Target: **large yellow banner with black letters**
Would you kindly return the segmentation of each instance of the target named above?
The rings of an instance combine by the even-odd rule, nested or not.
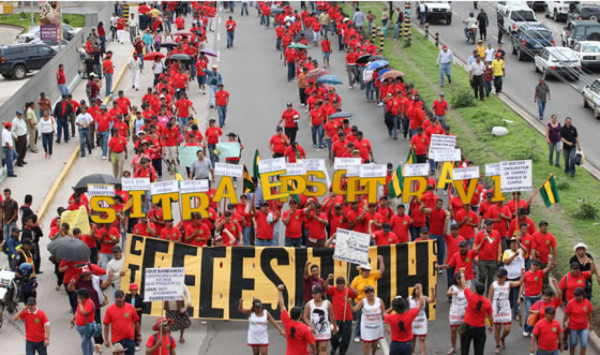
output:
[[[332,259],[334,249],[330,248],[232,247],[200,247],[128,234],[123,269],[126,273],[121,282],[121,288],[127,291],[131,282],[138,283],[143,296],[144,268],[185,267],[186,272],[185,281],[192,297],[192,309],[188,311],[193,318],[235,320],[247,319],[236,310],[241,297],[246,307],[250,307],[253,298],[261,299],[266,309],[279,319],[277,284],[283,283],[286,287],[285,298],[287,306],[302,305],[304,267],[307,261],[319,266],[324,280],[329,273],[347,278],[350,271],[350,281],[358,274],[356,266]],[[435,242],[430,241],[385,246],[370,247],[369,258],[373,271],[379,268],[377,255],[383,255],[385,270],[377,285],[377,296],[382,299],[387,307],[396,295],[408,296],[416,283],[421,283],[425,294],[429,295],[431,288],[436,288],[437,276],[435,267],[437,262]],[[162,302],[153,302],[146,312],[153,315],[161,315]],[[435,305],[429,305],[427,310],[430,320],[435,320]]]

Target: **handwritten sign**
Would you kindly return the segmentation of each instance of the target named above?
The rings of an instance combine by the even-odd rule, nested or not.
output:
[[[336,233],[335,244],[335,248],[333,258],[334,259],[364,266],[369,264],[368,259],[370,236],[366,234],[344,229],[338,228]]]
[[[406,164],[404,167],[403,172],[403,176],[406,177],[411,177],[428,176],[429,174],[429,164],[425,163],[420,163],[422,164]]]
[[[121,182],[122,184],[122,189],[125,191],[146,191],[150,190],[151,187],[149,178],[122,178]]]
[[[452,161],[460,161],[461,159],[461,150],[458,148],[452,148],[450,149],[437,149],[431,152],[430,153],[429,158],[439,162]]]
[[[219,162],[216,162],[215,165],[214,170],[214,174],[218,176],[225,176],[236,177],[241,178],[243,175],[243,165],[223,163]]]
[[[347,167],[346,177],[358,177],[360,176],[361,166],[359,165],[351,165]]]
[[[306,171],[326,171],[326,167],[325,160],[323,159],[304,159],[300,161],[304,166]]]
[[[163,181],[152,183],[151,184],[151,194],[154,195],[166,194],[175,192],[179,192],[179,185],[177,180],[169,180],[167,181]]]
[[[500,167],[501,163],[496,163],[492,164],[486,164],[485,167],[485,175],[486,177],[497,176],[501,175],[500,172]]]
[[[468,167],[456,169],[453,170],[452,173],[453,180],[464,180],[468,179],[479,178],[480,176],[480,171],[479,166],[471,166],[473,167]]]
[[[278,171],[285,171],[286,169],[286,165],[285,158],[277,158],[273,159],[270,159],[260,160],[258,164],[260,174],[261,173],[268,173]]]
[[[306,171],[307,171],[304,164],[300,162],[298,163],[287,163],[286,166],[286,176],[299,176],[306,175]]]
[[[145,272],[144,293],[144,302],[163,301],[172,301],[183,300],[185,268],[147,268],[143,271]]]
[[[115,194],[114,185],[110,184],[88,184],[87,187],[87,191],[90,196],[114,196]]]
[[[500,180],[502,193],[509,192],[532,190],[532,160],[522,160],[520,161],[505,161],[501,163]]]
[[[344,158],[336,157],[334,160],[334,168],[335,170],[339,170],[348,169],[349,166],[357,166],[361,165],[362,162],[361,158]]]
[[[383,164],[364,164],[360,166],[360,170],[359,175],[362,178],[369,178],[386,177],[387,170],[387,166]]]
[[[192,193],[203,192],[207,192],[209,189],[209,183],[207,179],[204,179],[200,180],[188,180],[180,181],[180,186],[179,190],[181,194]]]
[[[431,156],[433,151],[444,149],[454,149],[456,145],[456,136],[433,134],[432,133],[431,137],[429,149],[429,155]]]

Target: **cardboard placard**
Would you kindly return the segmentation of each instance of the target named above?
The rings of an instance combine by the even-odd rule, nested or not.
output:
[[[204,179],[200,180],[185,180],[180,182],[180,186],[179,190],[181,194],[192,193],[203,192],[207,192],[209,189],[209,183],[207,179]]]
[[[243,177],[243,165],[235,164],[229,164],[227,163],[215,162],[214,173],[217,176],[227,176],[239,178]]]
[[[521,160],[519,161],[503,161],[501,164],[500,184],[502,193],[509,192],[532,190],[532,160]]]
[[[279,158],[260,160],[258,163],[259,170],[260,174],[267,173],[278,171],[285,171],[286,169],[286,165],[285,158],[281,157],[283,158]]]
[[[479,178],[480,176],[480,171],[479,166],[474,166],[470,167],[467,167],[463,168],[453,169],[452,174],[453,180],[464,180],[468,179]]]
[[[114,196],[115,192],[114,185],[110,184],[88,184],[87,187],[87,191],[88,195],[93,196]]]
[[[461,159],[461,150],[458,148],[453,148],[449,149],[437,149],[433,151],[430,152],[429,158],[432,159],[437,162],[454,161],[460,161]]]
[[[127,191],[147,191],[151,189],[150,180],[150,178],[122,178],[121,182],[122,184],[122,190]]]
[[[369,178],[386,177],[387,171],[387,166],[383,164],[362,164],[360,167],[359,177],[364,178]]]
[[[425,163],[422,163],[418,164],[408,164],[404,165],[403,174],[404,177],[411,177],[428,176],[429,174],[429,164]]]
[[[335,248],[333,256],[333,259],[344,261],[350,263],[357,264],[362,266],[369,265],[368,257],[369,251],[370,236],[366,234],[344,229],[338,228],[336,233],[335,242]]]
[[[485,167],[485,175],[486,177],[495,176],[499,176],[500,174],[500,167],[501,163],[496,163],[492,164],[486,164]]]
[[[298,163],[287,163],[286,166],[286,176],[299,176],[306,175],[306,171],[307,171],[304,164],[300,162]]]
[[[182,268],[148,268],[144,270],[145,275],[144,284],[144,302],[163,301],[172,301],[183,300],[183,292],[185,285],[185,268],[181,267]]]
[[[177,180],[170,180],[166,181],[162,181],[151,183],[151,194],[154,195],[166,194],[168,193],[179,192],[179,185]]]

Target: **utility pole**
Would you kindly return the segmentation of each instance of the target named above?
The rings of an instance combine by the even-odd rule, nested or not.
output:
[[[30,27],[34,27],[35,26],[34,13],[34,1],[32,0],[30,2],[30,8],[31,22]]]

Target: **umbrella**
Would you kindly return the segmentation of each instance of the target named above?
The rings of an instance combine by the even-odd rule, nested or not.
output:
[[[105,184],[120,185],[121,181],[116,179],[112,175],[102,174],[94,174],[83,177],[72,189],[87,189],[87,184]]]
[[[399,71],[395,70],[390,70],[386,72],[379,78],[382,80],[390,78],[403,77],[405,74]]]
[[[382,60],[387,61],[387,58],[385,56],[379,55],[375,55],[370,58],[372,60]]]
[[[282,13],[285,11],[281,8],[277,7],[277,8],[271,10],[271,14],[273,15],[277,15]]]
[[[390,64],[388,62],[384,60],[376,60],[376,61],[369,63],[366,68],[369,70],[374,70],[382,68]]]
[[[328,116],[331,118],[348,118],[353,117],[353,113],[347,112],[338,112]]]
[[[176,53],[178,54],[174,54],[168,58],[171,60],[176,60],[187,61],[191,60],[191,57],[189,55],[181,53]]]
[[[364,54],[357,58],[356,62],[359,64],[364,64],[368,62],[373,56],[370,54]]]
[[[305,45],[300,43],[293,43],[288,46],[290,48],[302,49],[306,49],[309,48]]]
[[[311,80],[316,79],[324,75],[326,75],[330,73],[326,70],[322,68],[316,68],[311,70],[307,73],[307,74],[305,78],[308,80]]]
[[[173,35],[180,36],[191,36],[192,34],[193,33],[189,30],[178,30],[173,33]]]
[[[161,45],[160,46],[164,48],[173,48],[177,47],[181,45],[180,43],[172,42],[164,42],[166,43],[161,43]]]
[[[217,54],[213,51],[209,49],[205,49],[207,48],[200,50],[201,53],[203,53],[208,56],[217,57]]]
[[[340,79],[333,75],[324,75],[320,77],[317,80],[318,83],[321,83],[333,85],[340,85],[344,83],[340,80]]]
[[[79,239],[72,237],[61,237],[54,240],[47,246],[48,251],[57,258],[63,260],[75,262],[82,261],[87,261],[90,256],[90,249],[84,242]]]
[[[146,60],[155,60],[157,57],[162,59],[163,57],[164,59],[164,54],[163,54],[159,52],[151,52],[145,55],[144,55],[143,59]]]
[[[305,37],[309,42],[313,42],[314,40],[314,35],[312,30],[303,30],[299,32],[294,36],[294,41],[300,41],[301,35],[304,35],[304,39]]]

